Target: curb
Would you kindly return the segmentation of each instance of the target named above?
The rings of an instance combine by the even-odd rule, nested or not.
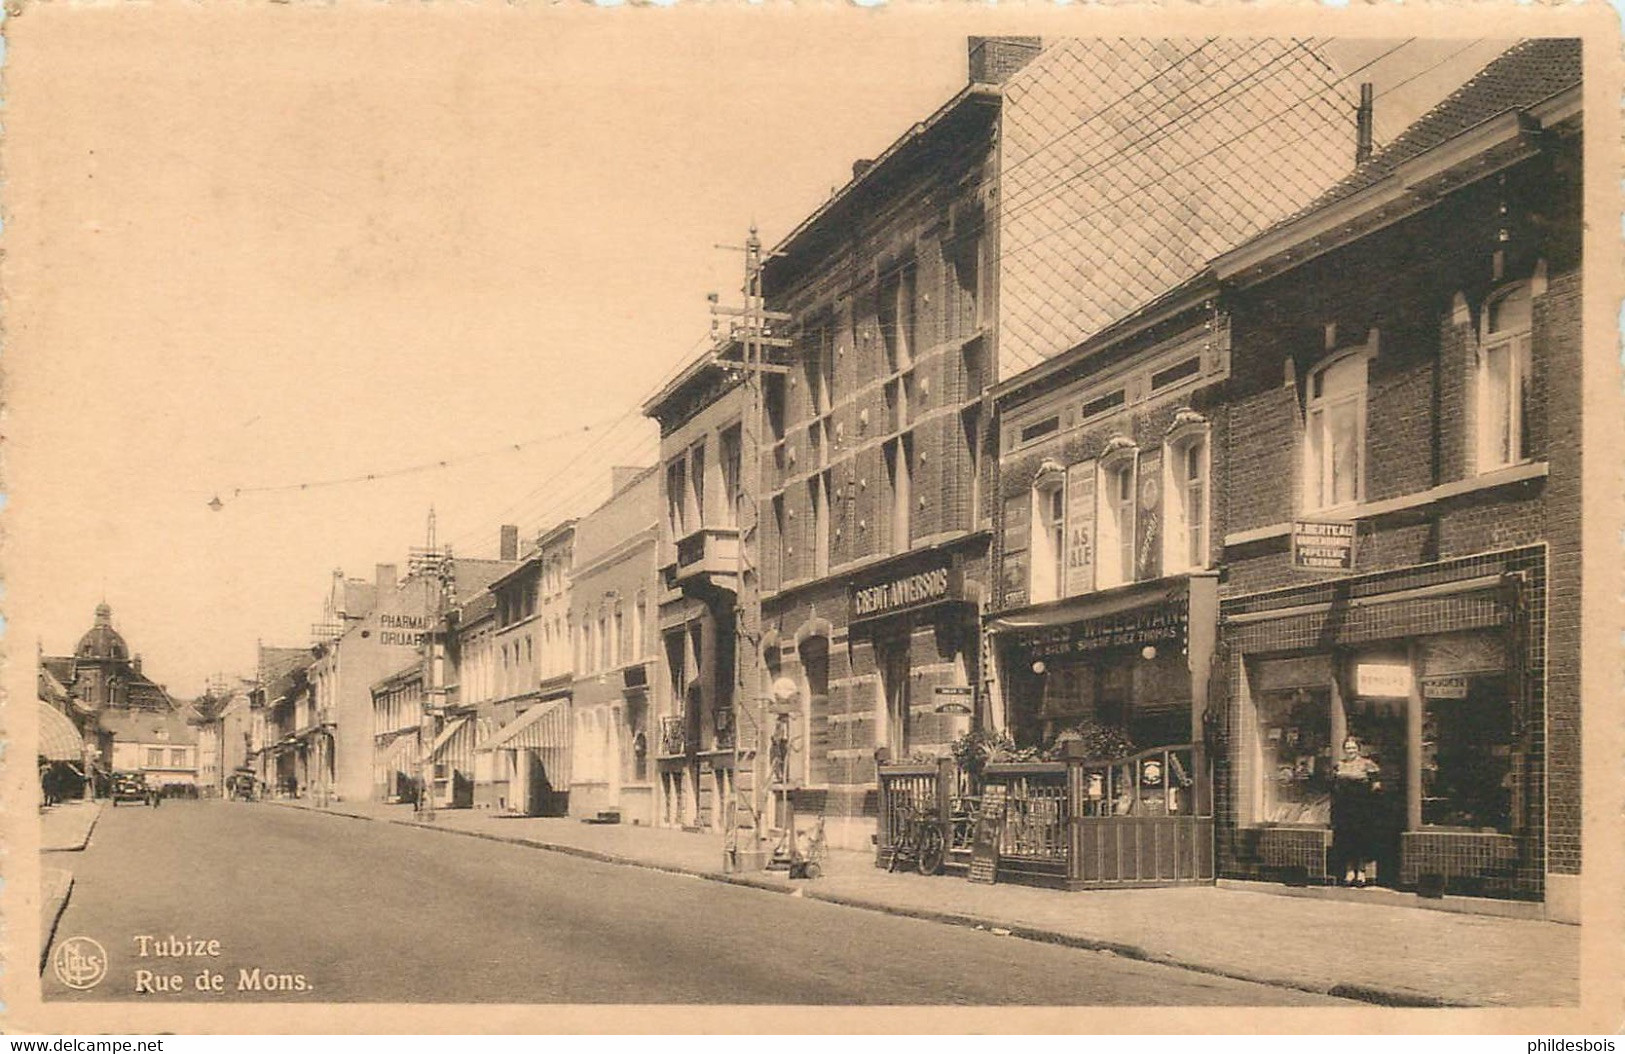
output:
[[[1252,973],[1240,969],[1186,961],[1174,955],[1152,952],[1138,945],[1076,935],[1033,927],[1010,925],[986,917],[906,907],[858,897],[823,892],[804,886],[792,887],[757,878],[635,859],[570,845],[424,824],[409,819],[379,818],[352,813],[311,808],[282,802],[267,802],[284,808],[418,829],[537,849],[607,864],[632,867],[784,895],[799,894],[805,898],[848,908],[985,931],[1029,941],[1111,954],[1124,958],[1223,978],[1393,1008],[1469,1008],[1495,1005],[1453,1001],[1411,990],[1348,982],[1319,984]]]
[[[58,925],[70,899],[75,880],[71,872],[64,872],[67,876],[67,881],[56,901],[54,909],[47,904],[42,915],[41,936],[41,946],[39,958],[39,971],[43,974],[46,967]]]
[[[96,800],[94,813],[85,827],[82,838],[75,844],[41,847],[41,852],[70,852],[83,851],[89,843],[90,837],[101,817],[106,805],[105,800]]]

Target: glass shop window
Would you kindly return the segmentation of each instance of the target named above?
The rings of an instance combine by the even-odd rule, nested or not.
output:
[[[1258,818],[1261,822],[1325,825],[1330,822],[1331,776],[1331,688],[1327,687],[1299,687],[1260,691],[1256,697],[1259,780],[1261,787]]]
[[[1514,771],[1513,758],[1514,733],[1508,679],[1503,673],[1435,677],[1423,681],[1422,818],[1424,825],[1486,829],[1507,832],[1511,831]]]

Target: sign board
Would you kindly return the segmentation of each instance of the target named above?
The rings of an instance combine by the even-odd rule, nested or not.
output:
[[[1429,677],[1422,682],[1424,697],[1428,699],[1466,699],[1468,695],[1468,678],[1464,675]]]
[[[1028,602],[1029,592],[1028,585],[1032,495],[1024,493],[1007,499],[1004,503],[1002,546],[1001,590],[1003,603],[1007,606],[1023,606]]]
[[[1140,452],[1137,468],[1135,531],[1135,580],[1146,581],[1160,577],[1162,572],[1161,502],[1162,480],[1162,455],[1159,449]]]
[[[1321,571],[1350,571],[1354,570],[1355,523],[1349,522],[1294,521],[1291,538],[1292,564],[1294,569]]]
[[[982,803],[972,841],[972,856],[967,877],[969,881],[988,884],[995,883],[999,847],[1006,807],[1007,788],[1000,784],[991,784],[983,788]]]
[[[892,569],[881,577],[869,579],[849,586],[849,621],[853,622],[884,617],[925,607],[945,601],[960,599],[963,593],[962,577],[947,553],[933,552],[927,565],[921,566],[919,561],[911,560],[905,569]]]
[[[1412,671],[1408,665],[1391,663],[1358,663],[1355,668],[1356,678],[1355,695],[1374,697],[1401,698],[1410,696],[1412,682]]]
[[[943,714],[969,714],[973,712],[971,704],[974,690],[971,686],[938,686],[933,689],[933,695],[937,703],[934,713]]]
[[[1021,632],[1017,640],[1035,658],[1055,657],[1073,655],[1101,648],[1179,640],[1185,637],[1188,618],[1188,602],[1182,597],[1175,601],[1167,601],[1056,626],[1050,626]]]
[[[1094,587],[1094,551],[1096,495],[1096,462],[1091,459],[1068,466],[1066,477],[1065,548],[1063,571],[1062,596],[1074,596],[1091,591]]]

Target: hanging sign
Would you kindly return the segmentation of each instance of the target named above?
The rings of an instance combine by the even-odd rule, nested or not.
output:
[[[1356,668],[1356,695],[1383,698],[1401,698],[1409,696],[1412,684],[1412,672],[1410,666],[1404,664],[1382,663],[1357,663]]]
[[[1355,523],[1348,522],[1296,521],[1293,525],[1291,539],[1292,565],[1295,569],[1322,571],[1352,571],[1354,567]]]
[[[1424,697],[1428,699],[1448,699],[1463,700],[1468,697],[1468,679],[1464,674],[1454,676],[1441,676],[1424,679],[1422,683]]]
[[[1001,784],[991,784],[983,788],[982,803],[972,841],[972,857],[967,877],[969,881],[988,884],[995,883],[1000,840],[1006,808],[1007,788]]]
[[[973,712],[970,703],[973,697],[973,688],[969,686],[948,685],[950,686],[937,686],[932,690],[937,703],[934,712],[940,714],[969,714]]]
[[[1094,556],[1096,489],[1096,462],[1091,459],[1071,465],[1066,472],[1065,554],[1063,569],[1063,596],[1075,596],[1094,589]]]

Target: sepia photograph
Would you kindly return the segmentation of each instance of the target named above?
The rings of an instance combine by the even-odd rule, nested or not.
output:
[[[1228,1020],[1228,1031],[1472,1031],[1474,1019],[1617,1027],[1620,406],[1617,25],[1593,12],[1536,20],[1488,3],[1441,21],[1274,17],[1113,22],[1075,11],[654,6],[24,4],[6,11],[3,264],[8,1017],[23,1031],[491,1031],[465,1004],[511,1007],[503,1031],[1164,1031]]]

